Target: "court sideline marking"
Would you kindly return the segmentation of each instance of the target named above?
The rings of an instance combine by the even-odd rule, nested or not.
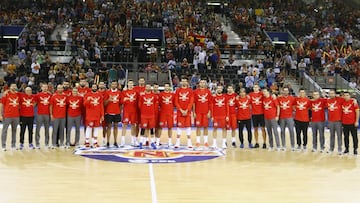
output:
[[[157,199],[156,189],[155,180],[153,169],[153,164],[151,163],[147,164],[149,165],[149,169],[150,181],[151,190],[152,198],[152,203],[156,203],[158,202]]]

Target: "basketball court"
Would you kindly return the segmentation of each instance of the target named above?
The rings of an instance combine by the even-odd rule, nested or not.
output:
[[[130,148],[111,150],[102,148],[96,150],[52,149],[29,150],[26,143],[24,150],[0,152],[0,202],[8,203],[15,202],[34,202],[38,203],[59,202],[121,202],[158,203],[203,202],[280,202],[293,203],[314,202],[318,203],[327,202],[360,202],[360,159],[352,155],[340,156],[336,153],[332,154],[314,152],[293,152],[288,148],[286,152],[257,149],[243,149],[230,147],[226,150],[211,150],[203,148],[192,150],[183,149],[175,150],[138,150]],[[108,158],[90,157],[95,155],[115,157],[111,162]],[[177,163],[181,158],[191,156],[187,162]],[[311,148],[311,133],[309,128],[309,141],[308,148]],[[326,131],[326,147],[328,148],[329,135]],[[123,162],[116,162],[120,156]],[[10,142],[10,133],[8,139],[8,147]],[[184,145],[187,140],[181,140]],[[204,157],[210,158],[204,161]]]

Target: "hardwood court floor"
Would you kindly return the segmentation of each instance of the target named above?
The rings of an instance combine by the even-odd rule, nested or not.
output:
[[[187,202],[254,202],[295,203],[312,202],[316,203],[343,202],[360,202],[360,158],[351,155],[343,156],[306,152],[280,152],[257,149],[238,149],[229,148],[225,157],[221,157],[207,161],[172,164],[135,164],[111,162],[85,158],[73,154],[73,150],[56,149],[51,151],[46,149],[0,152],[0,203],[25,202],[43,203],[54,202],[140,202],[178,203]]]

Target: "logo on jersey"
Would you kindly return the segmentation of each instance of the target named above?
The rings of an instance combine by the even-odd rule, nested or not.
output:
[[[119,100],[119,95],[114,95],[110,96],[109,100],[110,98],[110,102],[111,100],[113,103],[117,103]]]
[[[49,105],[50,101],[49,103],[50,97],[50,96],[46,97],[40,97],[40,101],[41,99],[40,103],[44,105]]]
[[[312,105],[312,109],[314,112],[318,112],[318,111],[322,110],[321,103],[320,101],[319,103],[315,104],[314,102]]]
[[[248,107],[248,101],[242,102],[239,101],[239,108],[243,109],[247,109]]]
[[[154,97],[148,98],[144,97],[144,103],[146,106],[150,106],[154,104],[153,103]]]
[[[221,107],[225,106],[225,98],[221,98],[223,99],[215,99],[215,105],[219,107]]]
[[[166,97],[162,96],[163,103],[166,104],[172,104],[172,96],[170,96]]]
[[[231,99],[230,98],[228,103],[229,105],[230,106],[234,106],[235,104],[235,97]]]
[[[336,101],[332,103],[328,103],[328,110],[330,111],[334,111],[339,108],[337,106],[336,107],[337,103]]]
[[[9,105],[10,105],[14,107],[17,107],[19,105],[18,101],[18,97],[17,97],[13,99],[11,98],[8,99],[10,100]]]
[[[350,109],[352,105],[351,104],[347,106],[342,106],[343,112],[345,114],[353,113],[352,112],[352,110]]]
[[[187,93],[179,93],[180,97],[181,102],[182,101],[186,101],[189,100],[189,96],[188,98],[189,92],[185,92]]]
[[[90,97],[91,102],[90,103],[95,106],[96,106],[100,104],[99,100],[100,102],[100,97]]]
[[[297,108],[300,110],[305,110],[306,108],[306,106],[307,102],[298,102],[297,100]]]
[[[285,110],[291,107],[289,106],[290,100],[288,100],[288,101],[284,102],[280,102],[280,105],[281,109]]]
[[[198,101],[202,103],[206,103],[208,101],[207,96],[208,98],[208,93],[207,93],[203,95],[198,95]]]
[[[271,101],[267,102],[264,102],[264,109],[268,110],[272,108],[270,105],[271,103]]]
[[[75,109],[79,108],[79,104],[80,100],[76,100],[78,101],[72,101],[68,102],[70,103],[70,108]]]
[[[125,101],[128,100],[131,102],[134,102],[136,99],[136,93],[130,94],[127,93],[125,99],[124,98]]]
[[[181,147],[175,150],[165,147],[159,147],[161,148],[156,150],[148,149],[143,149],[141,150],[135,147],[127,146],[123,148],[107,148],[103,147],[92,149],[87,148],[83,148],[77,149],[73,154],[78,155],[88,158],[106,161],[120,162],[133,163],[141,163],[145,164],[150,163],[176,163],[191,162],[208,160],[216,158],[221,156],[225,156],[225,153],[221,150],[210,150],[206,148],[196,150],[189,150],[185,147]]]
[[[33,106],[32,100],[34,100],[32,98],[28,99],[23,98],[23,103],[22,104],[27,107]]]
[[[57,103],[55,104],[58,106],[62,108],[63,107],[65,107],[66,103],[65,102],[66,98],[62,98],[64,99],[55,99]]]
[[[259,105],[263,102],[261,102],[261,97],[252,97],[253,101],[253,103],[257,104],[255,105]]]

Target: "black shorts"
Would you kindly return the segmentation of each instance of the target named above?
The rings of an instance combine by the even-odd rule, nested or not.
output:
[[[254,127],[265,127],[265,123],[264,114],[259,114],[261,115],[252,115],[253,128]]]
[[[115,123],[119,123],[121,120],[121,116],[122,115],[118,114],[113,115],[107,114],[105,116],[105,122],[108,124]]]

